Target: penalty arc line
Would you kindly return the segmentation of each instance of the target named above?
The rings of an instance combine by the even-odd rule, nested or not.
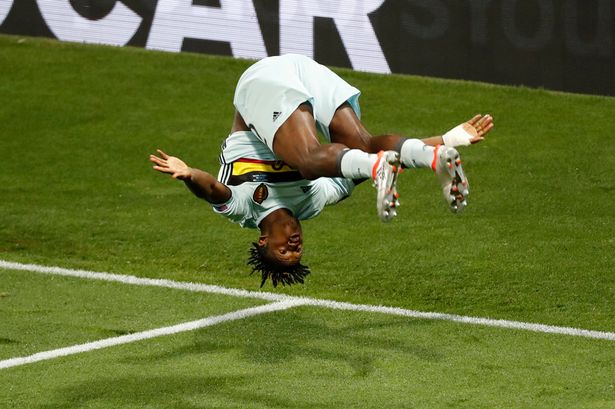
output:
[[[208,317],[198,320],[160,328],[109,338],[87,343],[37,353],[29,356],[13,358],[0,361],[0,370],[4,369],[57,358],[86,352],[139,341],[163,336],[177,334],[183,332],[191,331],[215,325],[226,322],[237,320],[265,313],[284,310],[300,305],[300,301],[286,300],[235,311],[220,315]]]
[[[357,304],[320,299],[293,296],[264,292],[229,288],[213,285],[175,281],[164,279],[154,279],[125,275],[45,266],[33,264],[24,264],[0,260],[0,269],[15,270],[20,270],[45,274],[75,277],[144,286],[153,286],[197,292],[204,292],[231,296],[236,297],[260,299],[270,301],[297,301],[302,305],[352,311],[379,313],[421,319],[438,320],[492,327],[513,329],[552,334],[556,334],[603,340],[615,341],[615,332],[599,331],[534,323],[458,315],[443,313],[418,311],[393,307]]]

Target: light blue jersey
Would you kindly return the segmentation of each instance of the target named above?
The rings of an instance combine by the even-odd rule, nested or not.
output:
[[[217,179],[231,189],[232,196],[226,203],[214,206],[214,211],[245,227],[256,228],[267,215],[280,208],[287,208],[300,220],[309,219],[318,215],[325,206],[337,203],[350,195],[355,186],[352,180],[341,178],[321,178],[311,181],[303,179],[300,174],[283,163],[273,152],[273,142],[276,131],[301,104],[307,102],[311,104],[316,127],[330,143],[329,125],[338,107],[347,101],[360,118],[359,96],[360,91],[346,82],[326,67],[304,56],[291,54],[262,59],[247,69],[238,81],[234,96],[234,104],[251,131],[235,132],[228,137],[222,147],[220,158],[221,168]]]
[[[235,132],[228,137],[222,147],[220,158],[221,165],[218,180],[228,186],[232,193],[231,197],[226,203],[213,205],[214,211],[247,228],[257,228],[262,220],[275,210],[282,208],[288,209],[300,220],[310,219],[318,215],[325,206],[337,203],[350,195],[355,186],[352,180],[341,178],[321,178],[310,181],[303,179],[299,173],[282,162],[251,132]]]

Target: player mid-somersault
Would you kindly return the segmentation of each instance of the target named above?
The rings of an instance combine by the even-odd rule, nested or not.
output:
[[[372,137],[360,121],[359,90],[350,85],[326,67],[304,56],[290,54],[260,60],[245,71],[239,80],[234,95],[235,113],[231,132],[223,144],[220,157],[221,167],[217,178],[206,172],[188,166],[180,159],[160,151],[150,157],[155,169],[183,181],[194,194],[212,204],[214,211],[245,227],[261,229],[258,241],[253,244],[249,264],[262,275],[261,287],[269,276],[274,285],[302,282],[309,271],[300,261],[303,254],[303,238],[300,221],[317,216],[326,205],[334,204],[349,196],[358,181],[371,179],[377,188],[377,213],[384,222],[395,216],[397,199],[396,182],[400,168],[431,168],[437,176],[445,199],[454,213],[460,211],[467,205],[468,185],[458,154],[454,147],[479,142],[494,127],[491,115],[477,115],[443,135],[419,140],[391,134]],[[320,144],[318,136],[319,131],[328,143]]]

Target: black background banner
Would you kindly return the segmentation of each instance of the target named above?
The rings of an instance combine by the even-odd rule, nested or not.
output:
[[[159,48],[167,30],[184,30],[178,46],[168,50],[257,57],[291,51],[304,53],[322,63],[368,71],[404,73],[538,87],[584,93],[615,95],[615,0],[363,0],[359,1],[341,0],[177,0],[0,0],[0,33],[58,38],[56,24],[46,18],[40,3],[46,3],[48,17],[51,3],[67,5],[83,20],[98,23],[120,8],[125,9],[134,27],[120,45]],[[221,26],[207,31],[199,31],[199,17],[228,9],[228,14],[214,20],[204,20],[203,24]],[[175,5],[185,11],[197,11],[197,16],[182,20],[180,13],[168,13]],[[63,32],[80,29],[71,15]],[[251,44],[240,38],[244,27],[255,40]],[[164,14],[177,17],[177,21],[162,20]],[[82,36],[85,42],[106,42]],[[232,42],[231,36],[238,36],[240,44]],[[189,27],[194,27],[195,35],[191,37]]]

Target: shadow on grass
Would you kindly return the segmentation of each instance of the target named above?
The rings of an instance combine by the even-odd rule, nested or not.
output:
[[[400,359],[399,354],[407,356],[410,361],[441,362],[444,355],[425,344],[425,340],[417,340],[400,335],[408,333],[407,328],[430,325],[427,321],[393,317],[380,318],[371,316],[359,321],[356,316],[346,321],[333,314],[316,309],[307,311],[299,309],[221,325],[196,331],[174,346],[168,342],[163,350],[147,348],[119,358],[115,363],[137,375],[112,377],[107,374],[84,381],[77,380],[69,386],[59,387],[40,409],[86,407],[153,407],[178,408],[227,407],[318,408],[334,407],[340,404],[335,397],[314,396],[306,399],[305,392],[294,394],[292,388],[304,388],[308,385],[335,385],[350,374],[344,382],[352,382],[352,378],[360,382],[374,372],[385,360]],[[228,362],[228,371],[220,371],[220,362]],[[327,321],[336,316],[337,322]],[[192,370],[186,365],[195,365]]]
[[[174,376],[136,376],[100,378],[58,389],[54,398],[47,403],[40,405],[40,409],[70,409],[78,407],[102,407],[177,408],[188,409],[210,407],[246,407],[256,405],[274,408],[305,409],[326,407],[312,403],[303,403],[299,404],[277,397],[275,392],[259,391],[246,391],[246,385],[250,384],[253,378],[246,376]]]
[[[323,319],[315,315],[294,311],[288,311],[284,314],[263,316],[256,320],[245,320],[241,322],[223,325],[215,331],[201,330],[194,333],[193,344],[180,346],[172,350],[126,359],[126,363],[135,364],[181,359],[186,357],[225,351],[239,351],[239,356],[247,363],[262,365],[286,363],[292,364],[293,360],[307,359],[311,361],[319,360],[331,365],[347,364],[352,370],[354,376],[366,376],[373,372],[373,364],[375,359],[397,352],[425,362],[440,362],[443,358],[442,354],[434,349],[420,345],[416,340],[400,338],[399,332],[413,326],[431,325],[431,321],[389,317],[382,319],[369,318],[366,322],[330,325]],[[382,331],[395,334],[391,336],[383,336]]]

